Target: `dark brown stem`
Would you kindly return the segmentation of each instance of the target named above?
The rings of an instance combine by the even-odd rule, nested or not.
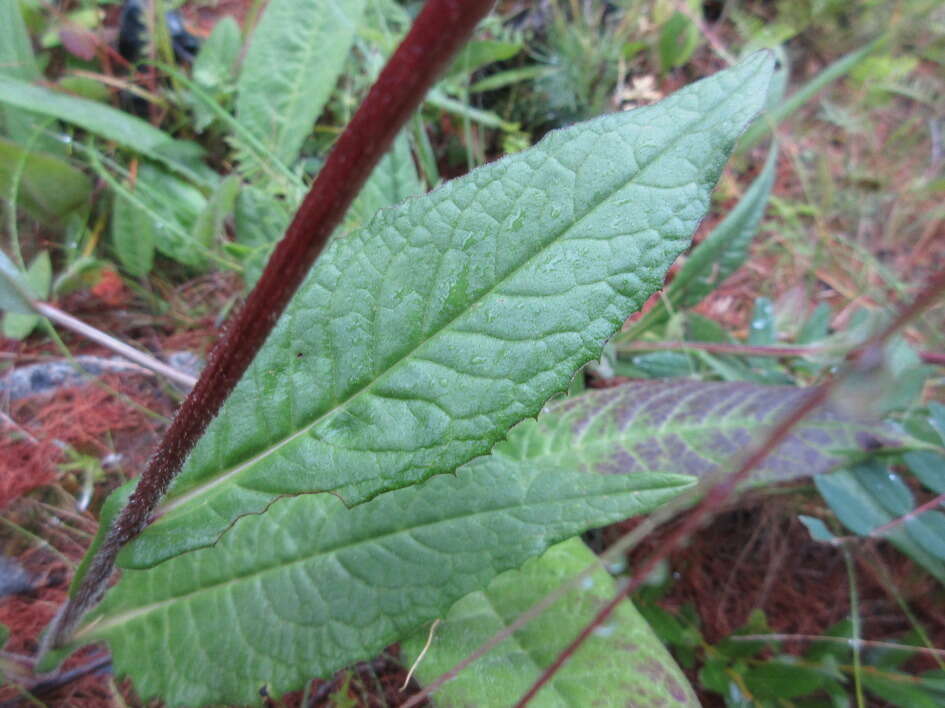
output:
[[[598,627],[607,619],[625,597],[638,588],[662,560],[679,547],[738,486],[756,466],[762,462],[790,433],[802,419],[826,401],[834,387],[847,375],[854,371],[871,370],[880,360],[880,347],[894,334],[931,305],[945,293],[945,271],[930,281],[915,300],[911,303],[886,327],[850,356],[851,364],[846,370],[831,380],[813,389],[803,403],[779,421],[767,438],[742,462],[734,473],[711,487],[705,497],[650,558],[636,568],[632,577],[597,613],[594,617],[545,670],[516,704],[514,708],[524,708],[591,634]]]
[[[226,323],[222,337],[209,356],[208,363],[149,462],[127,504],[108,533],[79,586],[52,625],[46,642],[49,647],[63,646],[84,612],[99,601],[111,574],[118,551],[146,527],[154,509],[181,467],[182,463],[243,374],[379,159],[389,148],[396,134],[419,106],[428,89],[493,5],[493,0],[428,0],[405,39],[385,66],[373,87],[337,142],[285,234],[275,250],[259,282],[240,311]]]

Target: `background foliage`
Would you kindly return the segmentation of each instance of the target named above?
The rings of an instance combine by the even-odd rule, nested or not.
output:
[[[671,272],[669,284],[570,385],[570,394],[623,382],[626,386],[559,403],[500,446],[497,465],[531,459],[586,469],[643,463],[652,471],[710,473],[805,386],[821,381],[943,266],[945,15],[934,0],[882,2],[502,2],[436,88],[350,210],[341,233],[366,224],[374,213],[506,153],[526,149],[549,130],[604,113],[650,103],[760,47],[774,49],[780,65],[766,115],[744,138],[692,249]],[[119,4],[82,0],[45,4],[21,0],[0,3],[0,191],[4,196],[4,269],[28,297],[53,301],[68,312],[157,355],[205,351],[224,315],[251,285],[331,144],[418,8],[410,2],[160,2],[130,63],[116,55]],[[846,381],[833,398],[835,421],[866,410],[886,421],[861,430],[810,418],[759,474],[780,478],[801,459],[807,474],[843,466],[829,474],[751,493],[678,553],[634,600],[653,632],[631,638],[658,653],[657,638],[670,648],[701,700],[721,704],[939,705],[943,698],[945,627],[940,614],[945,548],[942,384],[943,307],[940,302],[888,345],[880,367]],[[134,474],[180,393],[144,375],[97,378],[80,388],[19,396],[9,372],[51,358],[105,352],[81,337],[57,333],[47,320],[4,300],[2,487],[4,556],[14,563],[0,617],[12,630],[2,668],[10,697],[36,685],[22,663],[96,526],[106,493]],[[449,608],[417,677],[423,686],[489,636],[465,636],[463,622],[497,630],[588,563],[588,545],[600,552],[635,523],[620,520],[643,509],[614,508],[595,523],[620,522],[558,546]],[[395,652],[312,684],[290,700],[401,704],[398,685],[427,638],[423,630]],[[498,689],[517,696],[560,636],[553,614],[483,661],[533,662]],[[133,690],[100,673],[56,685],[41,700],[119,701]],[[664,529],[590,576],[603,597],[659,543]],[[594,665],[594,677],[619,694],[619,672],[607,673],[617,639],[597,635],[568,671]],[[153,20],[176,7],[202,45],[195,58],[181,52],[172,24]],[[862,455],[862,436],[910,443],[907,454]],[[489,664],[479,663],[439,700],[460,702]],[[616,638],[642,631],[628,602],[613,625]],[[398,635],[361,617],[377,633],[362,653],[376,653]],[[562,675],[556,704],[581,705]],[[577,420],[589,428],[582,447],[569,437]],[[754,406],[738,392],[769,385]],[[649,422],[626,401],[649,400]],[[719,414],[703,401],[743,403]],[[589,612],[565,613],[576,631]],[[517,567],[530,555],[523,553],[495,570]],[[425,513],[450,515],[417,497]],[[676,426],[663,427],[661,399]],[[251,532],[269,538],[262,516]],[[397,492],[371,504],[398,504]]]

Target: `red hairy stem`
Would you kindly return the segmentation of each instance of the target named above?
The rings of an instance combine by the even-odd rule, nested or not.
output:
[[[854,371],[865,372],[873,369],[882,362],[881,346],[894,334],[945,294],[945,271],[930,280],[913,302],[904,308],[897,317],[863,346],[850,354],[850,367],[834,378],[815,388],[803,403],[779,421],[764,441],[747,456],[734,473],[712,486],[704,498],[655,553],[637,568],[633,575],[597,613],[594,617],[542,673],[514,706],[524,708],[577,650],[593,631],[605,621],[625,597],[640,587],[661,560],[665,558],[701,526],[714,509],[718,508],[758,464],[762,462],[790,433],[799,422],[828,399],[834,387],[847,375]]]
[[[111,574],[118,551],[146,527],[154,509],[195,444],[247,368],[377,162],[389,148],[397,133],[419,106],[430,87],[493,4],[493,0],[429,0],[333,148],[282,240],[278,244],[259,282],[240,311],[229,320],[202,373],[149,462],[127,504],[108,533],[78,587],[48,632],[47,647],[63,645],[84,612],[99,601]]]

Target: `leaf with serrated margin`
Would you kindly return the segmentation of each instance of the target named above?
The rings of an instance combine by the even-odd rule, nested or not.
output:
[[[271,0],[253,33],[238,82],[236,110],[238,120],[271,151],[273,158],[285,165],[292,165],[337,82],[363,14],[364,0]]]
[[[604,341],[661,285],[664,274],[706,212],[710,192],[737,137],[763,103],[772,61],[762,52],[739,65],[686,88],[658,104],[550,133],[535,147],[483,167],[428,194],[379,212],[367,227],[334,241],[319,259],[222,410],[192,452],[149,527],[118,556],[122,567],[145,567],[214,542],[238,516],[262,511],[279,495],[331,490],[350,505],[448,471],[489,450],[515,422],[537,413],[546,399],[567,386],[576,368],[599,356]]]
[[[386,494],[351,510],[332,494],[305,495],[277,500],[265,514],[241,518],[216,546],[181,555],[149,570],[127,570],[76,635],[73,646],[47,659],[52,663],[79,645],[104,639],[110,646],[116,676],[130,676],[143,701],[159,695],[169,706],[256,702],[264,686],[269,696],[300,688],[313,676],[327,676],[346,665],[368,658],[446,612],[454,601],[485,586],[498,574],[542,553],[547,547],[587,529],[650,511],[695,484],[693,478],[676,474],[613,475],[569,470],[493,456],[472,461],[454,476],[440,476],[420,485]]]
[[[571,468],[591,469],[602,473],[677,472],[703,478],[734,469],[739,459],[754,448],[780,419],[801,405],[812,392],[803,388],[764,385],[742,382],[704,382],[686,379],[636,381],[612,388],[594,391],[550,405],[537,420],[525,421],[510,432],[509,438],[495,447],[494,454]],[[783,482],[824,473],[848,461],[847,453],[909,443],[910,437],[874,420],[857,420],[847,411],[826,406],[806,416],[776,448],[753,470],[748,484],[755,485]]]
[[[634,706],[695,706],[699,704],[685,676],[644,618],[629,600],[620,603],[605,623],[589,636],[530,704],[535,707]],[[432,696],[438,708],[509,705],[524,693],[574,637],[592,620],[596,612],[617,593],[615,580],[601,567],[582,580],[579,586],[443,686]],[[531,559],[520,569],[498,575],[484,591],[473,592],[455,603],[436,630],[430,648],[416,669],[416,679],[424,686],[451,668],[549,594],[599,559],[577,538],[550,547],[540,558]],[[413,663],[427,639],[426,628],[400,644],[407,665]]]

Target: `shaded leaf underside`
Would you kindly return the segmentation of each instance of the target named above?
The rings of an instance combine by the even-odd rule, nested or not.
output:
[[[671,472],[704,478],[735,469],[739,459],[759,443],[775,423],[802,404],[811,393],[807,389],[783,386],[765,386],[744,382],[706,382],[683,379],[640,381],[592,392],[548,406],[538,419],[523,422],[512,431],[508,440],[496,446],[495,452],[519,460],[538,460],[563,467],[594,470],[601,473]],[[846,453],[901,443],[906,436],[874,420],[857,420],[851,413],[827,406],[818,409],[795,426],[785,441],[774,449],[752,472],[749,483],[755,485],[789,481],[826,472],[847,460]]]

